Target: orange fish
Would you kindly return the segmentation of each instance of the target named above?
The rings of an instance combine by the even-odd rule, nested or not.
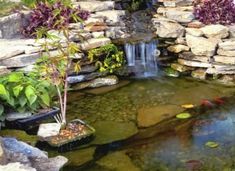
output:
[[[215,104],[210,101],[206,99],[203,99],[201,103],[202,106],[210,107],[211,108],[215,106]]]
[[[214,102],[219,105],[223,105],[225,102],[222,98],[218,97],[214,99]]]

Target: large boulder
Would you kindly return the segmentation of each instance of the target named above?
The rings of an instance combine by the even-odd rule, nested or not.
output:
[[[217,45],[217,41],[212,40],[201,37],[197,37],[187,34],[186,35],[186,40],[187,44],[191,49],[191,50],[195,55],[206,56],[212,56],[216,53],[215,52]]]
[[[229,31],[228,27],[221,25],[218,24],[214,25],[209,25],[201,28],[202,33],[203,32],[206,37],[211,38],[218,38],[220,39],[228,37],[229,33]]]
[[[86,10],[90,12],[94,12],[103,11],[110,10],[114,9],[115,3],[114,1],[80,1],[76,2],[76,5],[78,5],[82,8],[80,9]]]
[[[157,30],[156,33],[159,37],[166,38],[174,38],[181,37],[183,36],[185,32],[185,28],[176,22],[167,21],[161,20],[163,21],[160,21],[158,25],[156,25]]]

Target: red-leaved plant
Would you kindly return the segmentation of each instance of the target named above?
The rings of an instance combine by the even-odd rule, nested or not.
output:
[[[205,0],[201,3],[197,4],[195,4],[194,10],[194,14],[196,18],[197,19],[203,23],[206,24],[219,24],[228,25],[235,22],[235,5],[233,1],[234,0]]]
[[[48,29],[48,30],[53,29],[57,30],[62,28],[62,27],[66,26],[70,23],[74,22],[78,22],[77,19],[78,17],[81,21],[86,20],[89,16],[89,12],[84,10],[81,10],[79,6],[75,8],[70,4],[66,4],[59,1],[52,4],[45,2],[39,2],[30,14],[30,16],[28,22],[24,24],[22,32],[26,37],[36,37],[36,30],[42,27]]]

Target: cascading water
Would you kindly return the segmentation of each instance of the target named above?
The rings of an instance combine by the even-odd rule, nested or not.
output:
[[[156,42],[155,40],[148,43],[142,42],[135,44],[128,44],[130,43],[125,44],[125,51],[129,69],[130,69],[130,72],[135,73],[135,76],[140,77],[152,77],[157,76],[158,72],[157,57],[158,56],[157,51],[158,53],[157,46],[157,40]]]

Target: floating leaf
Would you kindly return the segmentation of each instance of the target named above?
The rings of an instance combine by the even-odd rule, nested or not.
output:
[[[181,107],[186,109],[190,109],[196,107],[192,104],[184,104],[182,105],[181,106]]]
[[[187,119],[191,117],[191,114],[189,113],[179,113],[181,114],[177,114],[176,117],[176,118],[181,119]]]
[[[205,145],[208,147],[212,148],[216,148],[220,145],[216,142],[212,141],[208,141]]]

